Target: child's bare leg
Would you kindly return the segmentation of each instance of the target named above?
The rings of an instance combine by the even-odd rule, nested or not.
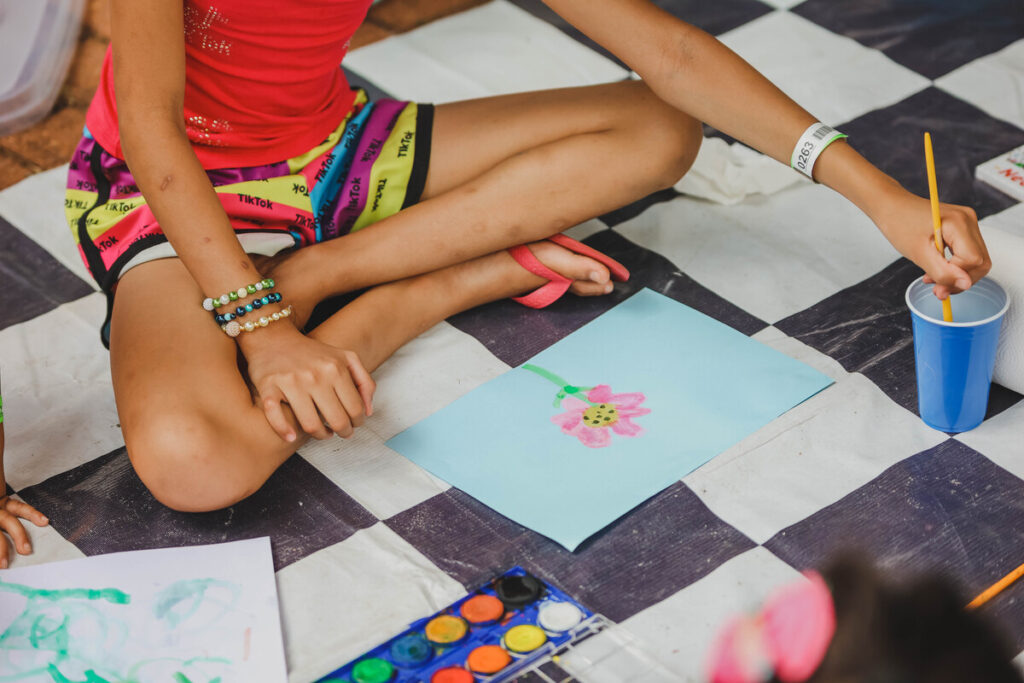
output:
[[[499,252],[430,273],[386,284],[371,289],[312,331],[311,336],[333,346],[357,351],[366,368],[372,372],[406,343],[439,322],[457,313],[493,301],[524,293],[544,284],[545,280],[524,270],[507,252]],[[530,248],[544,264],[562,274],[575,279],[587,278],[592,261],[575,255],[551,243],[531,243]],[[587,291],[592,295],[606,293],[604,287],[592,287]]]
[[[691,165],[702,139],[699,123],[661,101],[643,83],[630,82],[520,94],[443,105],[436,108],[430,164],[423,201],[377,224],[350,235],[301,251],[277,273],[282,285],[298,279],[323,297],[434,270],[521,243],[543,238],[675,183]]]
[[[315,303],[332,294],[425,273],[431,274],[377,288],[338,313],[314,333],[322,340],[357,353],[368,368],[376,367],[401,344],[443,318],[486,301],[528,291],[542,282],[500,252],[466,264],[469,259],[544,237],[673,183],[687,170],[700,144],[699,124],[661,102],[641,83],[620,84],[519,95],[440,106],[436,111],[431,160],[423,202],[345,238],[305,248],[285,258],[273,272],[302,319]],[[119,284],[111,333],[114,387],[128,451],[139,476],[161,501],[181,510],[205,510],[227,506],[255,491],[294,449],[272,431],[237,368],[237,348],[195,303],[203,296],[179,260],[171,259],[142,264],[128,272]],[[158,315],[153,313],[153,291],[175,291],[175,297],[162,297]],[[572,256],[583,275],[599,267],[590,260]],[[554,248],[546,242],[538,250]]]
[[[249,389],[238,368],[236,346],[195,302],[203,296],[179,259],[166,259],[143,264],[129,271],[119,283],[112,323],[111,352],[114,389],[128,453],[140,478],[159,500],[173,508],[189,512],[223,508],[255,492],[297,446],[285,442],[271,429],[261,408],[254,406]],[[371,372],[400,346],[444,318],[488,301],[524,293],[545,282],[522,268],[504,251],[439,271],[373,288],[322,324],[311,334],[325,343],[356,352]],[[531,246],[539,259],[553,269],[573,278],[586,277],[593,263],[547,242]],[[174,291],[174,297],[162,297],[158,313],[153,313],[153,291]],[[311,298],[311,293],[294,288],[289,292],[300,298]]]

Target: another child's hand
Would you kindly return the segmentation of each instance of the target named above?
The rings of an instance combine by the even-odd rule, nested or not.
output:
[[[30,505],[3,494],[0,498],[0,530],[10,536],[16,551],[20,554],[25,555],[30,554],[32,550],[28,535],[21,520],[24,519],[32,522],[38,527],[46,526],[49,522],[45,516]],[[8,547],[6,538],[0,532],[0,569],[5,569],[9,566]]]
[[[305,336],[289,324],[278,324],[245,336],[242,349],[248,362],[248,372],[272,428],[286,441],[293,441],[297,437],[280,404],[287,402],[303,431],[316,438],[327,439],[334,433],[346,437],[352,434],[353,428],[362,424],[365,416],[371,414],[375,383],[355,353],[336,348]]]
[[[953,254],[948,262],[935,247],[933,225],[929,200],[901,190],[898,197],[886,205],[885,214],[876,220],[882,232],[898,251],[925,271],[925,282],[934,283],[933,291],[938,298],[944,299],[951,294],[960,293],[985,276],[991,268],[991,261],[978,225],[976,213],[970,207],[948,204],[940,204],[943,240]]]

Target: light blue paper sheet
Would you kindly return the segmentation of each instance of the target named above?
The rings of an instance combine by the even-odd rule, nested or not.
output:
[[[483,385],[388,441],[391,448],[511,519],[546,536],[572,550],[603,527],[794,406],[832,384],[831,378],[678,302],[645,289],[523,364]],[[559,379],[579,387],[609,386],[611,392],[581,393],[618,406],[616,416],[567,394],[558,409],[553,403],[562,387]],[[560,418],[571,434],[551,419],[569,413],[585,415],[588,425],[570,417]],[[619,434],[611,428],[588,426],[596,418],[601,425],[618,421]]]

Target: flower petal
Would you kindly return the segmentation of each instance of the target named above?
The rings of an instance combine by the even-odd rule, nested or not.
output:
[[[561,408],[571,411],[578,411],[582,414],[586,409],[590,407],[587,403],[575,397],[570,396],[563,399],[561,403]]]
[[[644,429],[640,426],[634,423],[627,417],[622,417],[610,427],[617,434],[624,437],[635,437],[640,436],[644,433]]]
[[[588,392],[587,399],[594,403],[614,403],[618,409],[630,409],[635,408],[647,398],[642,392],[636,392],[613,394],[609,385],[598,385]]]
[[[609,385],[602,384],[596,386],[587,393],[587,399],[594,403],[607,403],[611,401],[613,395]]]
[[[650,413],[652,409],[644,408],[635,408],[631,409],[619,409],[618,411],[620,418],[623,417],[629,418],[642,416]]]
[[[638,407],[646,398],[645,394],[638,392],[629,393],[613,394],[610,398],[610,402],[614,403],[620,409],[633,409]]]
[[[601,427],[597,428],[583,427],[576,431],[574,435],[577,436],[582,444],[591,448],[598,448],[605,447],[611,444],[611,436],[606,428]]]
[[[581,426],[583,410],[570,410],[570,411],[552,416],[551,421],[560,427],[563,432],[568,433],[573,433],[575,429]]]

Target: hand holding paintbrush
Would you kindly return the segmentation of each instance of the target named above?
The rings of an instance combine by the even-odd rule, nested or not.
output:
[[[929,189],[929,201],[932,224],[932,239],[934,250],[941,262],[936,259],[936,263],[946,271],[954,270],[961,273],[953,283],[941,282],[927,274],[934,268],[923,266],[926,271],[923,281],[935,285],[933,294],[943,302],[943,316],[945,321],[953,322],[952,308],[949,296],[965,290],[986,274],[991,266],[991,262],[977,226],[977,215],[968,207],[940,204],[938,197],[937,180],[932,143],[930,133],[924,132],[926,170]],[[946,255],[947,246],[953,256],[947,262]],[[944,220],[947,224],[947,231],[943,231]],[[948,230],[954,224],[954,229]],[[981,252],[976,252],[980,246]],[[913,259],[921,265],[920,261]]]
[[[865,212],[897,251],[925,271],[924,282],[933,285],[934,295],[941,300],[966,290],[987,274],[991,267],[991,261],[979,228],[976,213],[968,206],[944,203],[938,203],[941,244],[952,253],[948,260],[935,245],[935,213],[930,199],[908,191],[895,180],[874,167],[846,145],[845,156],[835,154],[830,158],[827,150],[817,162],[815,179],[832,187],[837,187],[854,175],[858,179],[848,188],[843,186],[842,192]]]

